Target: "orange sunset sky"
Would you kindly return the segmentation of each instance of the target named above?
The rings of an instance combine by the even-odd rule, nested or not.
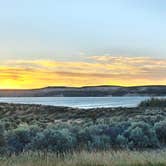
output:
[[[157,59],[146,57],[131,57],[115,56],[117,57],[109,56],[93,56],[84,61],[61,61],[39,60],[30,60],[22,61],[24,60],[10,61],[5,61],[0,67],[0,72],[1,88],[37,88],[47,86],[74,86],[97,85],[121,85],[125,86],[136,85],[144,85],[165,84],[166,80],[165,74],[166,70],[166,60],[161,59]]]

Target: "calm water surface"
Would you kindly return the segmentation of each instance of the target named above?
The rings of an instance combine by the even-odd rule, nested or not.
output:
[[[26,97],[4,98],[0,98],[0,102],[14,103],[29,104],[40,104],[44,105],[61,106],[73,107],[84,108],[88,108],[107,107],[120,107],[118,106],[127,107],[133,107],[137,106],[140,102],[146,99],[151,98],[149,97],[137,97],[134,96],[130,97]]]

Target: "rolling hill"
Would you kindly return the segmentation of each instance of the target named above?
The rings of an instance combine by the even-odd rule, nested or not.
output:
[[[107,96],[147,96],[145,95],[152,96],[162,96],[166,95],[166,85],[155,85],[151,86],[134,86],[130,87],[116,86],[89,86],[77,88],[78,87],[56,87],[52,86],[38,89],[30,89],[26,90],[20,89],[12,89],[14,90],[8,89],[1,89],[0,92],[0,97],[50,97],[54,96],[59,97],[75,97],[92,96],[96,97]]]

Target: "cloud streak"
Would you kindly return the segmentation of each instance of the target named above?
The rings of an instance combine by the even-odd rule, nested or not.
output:
[[[161,59],[146,57],[108,56],[91,56],[90,59],[83,61],[72,62],[44,60],[25,60],[9,61],[1,62],[0,67],[0,79],[1,81],[0,88],[37,88],[46,86],[57,85],[73,86],[96,85],[106,84],[111,85],[121,85],[130,86],[128,85],[165,84],[166,82],[166,59]]]

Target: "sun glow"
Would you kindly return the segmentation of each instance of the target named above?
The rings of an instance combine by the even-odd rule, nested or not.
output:
[[[2,80],[0,84],[0,88],[3,89],[19,89],[23,87],[19,86],[19,82],[16,81],[11,79],[4,79],[6,80]]]
[[[93,56],[90,60],[83,62],[65,62],[44,60],[28,61],[22,61],[24,60],[6,62],[0,66],[0,89],[27,89],[38,88],[48,86],[74,86],[78,87],[83,86],[109,85],[120,85],[124,86],[143,85],[148,85],[159,84],[157,85],[165,84],[166,80],[166,59],[157,59],[141,57],[122,57],[100,56],[101,57]]]

